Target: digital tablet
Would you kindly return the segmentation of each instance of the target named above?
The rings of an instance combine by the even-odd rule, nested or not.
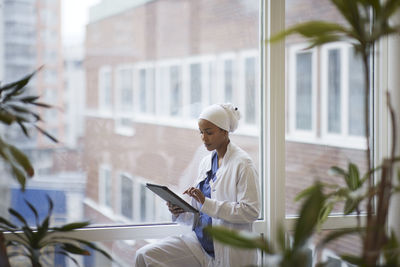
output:
[[[189,212],[198,213],[198,210],[196,209],[180,197],[173,192],[166,186],[158,185],[154,184],[146,183],[146,187],[162,198],[164,200],[178,206],[184,210],[184,211]]]

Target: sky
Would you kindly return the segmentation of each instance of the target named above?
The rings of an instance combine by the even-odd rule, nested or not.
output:
[[[94,5],[100,2],[100,0],[61,0],[62,4],[62,26],[63,44],[67,46],[79,44],[83,44],[84,38],[85,25],[87,24],[89,16],[89,7]]]

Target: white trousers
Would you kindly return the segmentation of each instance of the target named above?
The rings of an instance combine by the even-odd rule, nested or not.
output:
[[[189,238],[189,242],[193,242],[192,250],[187,246],[185,242],[188,242],[188,236],[184,237],[184,242],[182,236],[173,236],[142,247],[136,253],[135,266],[138,267],[196,267],[213,266],[214,259],[207,254],[203,249],[197,239]],[[202,258],[198,256],[202,254]]]

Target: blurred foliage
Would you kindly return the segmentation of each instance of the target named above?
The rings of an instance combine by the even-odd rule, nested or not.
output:
[[[306,266],[310,266],[312,260],[309,256],[310,252],[308,248],[308,242],[313,233],[314,233],[318,223],[318,218],[324,203],[325,197],[322,191],[322,184],[316,183],[309,191],[302,205],[300,212],[300,217],[295,226],[294,237],[292,242],[287,242],[285,230],[281,227],[278,230],[276,243],[278,247],[274,247],[271,241],[261,237],[239,232],[219,226],[209,226],[204,229],[205,232],[213,237],[217,241],[222,243],[240,248],[253,249],[259,249],[267,254],[267,256],[274,258],[274,265],[279,266],[297,266],[301,267]]]
[[[46,256],[51,253],[62,255],[72,260],[75,264],[79,266],[77,261],[70,254],[86,256],[90,255],[89,249],[93,250],[102,254],[109,259],[113,260],[107,252],[90,242],[78,238],[68,237],[64,234],[88,226],[90,222],[77,222],[71,223],[58,227],[51,227],[50,222],[54,205],[50,197],[47,196],[48,204],[49,208],[46,217],[40,222],[38,210],[28,201],[24,201],[34,215],[36,223],[36,228],[32,229],[23,215],[14,209],[10,208],[8,213],[19,223],[13,223],[5,219],[0,217],[0,230],[9,232],[13,236],[5,242],[7,247],[17,247],[16,252],[9,254],[8,257],[20,256],[21,254],[29,259],[33,267],[41,267],[41,257]]]
[[[36,73],[36,71],[19,80],[2,86],[0,88],[0,123],[7,127],[14,125],[18,125],[25,136],[29,138],[29,129],[33,127],[56,143],[57,139],[52,136],[36,124],[42,120],[40,114],[36,112],[36,107],[45,108],[51,108],[51,106],[44,103],[38,102],[39,96],[28,94],[29,89],[27,85]],[[25,188],[27,178],[33,177],[34,173],[34,169],[26,155],[21,150],[5,141],[1,135],[0,138],[0,156],[10,167],[13,175],[20,185],[23,191]]]

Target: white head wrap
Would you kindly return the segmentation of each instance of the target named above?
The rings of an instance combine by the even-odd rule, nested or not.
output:
[[[204,119],[214,124],[220,128],[229,132],[234,132],[238,126],[238,122],[241,117],[240,113],[237,107],[235,107],[230,103],[226,103],[224,104],[214,104],[204,109],[200,115],[198,119]]]

